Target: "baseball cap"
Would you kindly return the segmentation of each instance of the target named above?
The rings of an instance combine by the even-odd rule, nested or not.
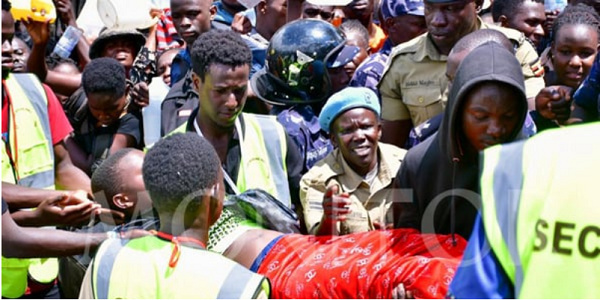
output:
[[[381,0],[381,10],[383,18],[386,19],[400,16],[410,14],[408,15],[424,16],[424,4],[423,0]]]
[[[379,118],[381,109],[378,97],[371,89],[364,87],[347,87],[331,96],[323,107],[319,116],[319,121],[321,128],[328,133],[331,125],[338,116],[351,109],[358,108],[366,108],[375,112]]]

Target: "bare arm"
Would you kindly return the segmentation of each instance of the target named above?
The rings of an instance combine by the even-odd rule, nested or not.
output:
[[[65,140],[65,146],[69,154],[70,159],[75,166],[82,170],[86,173],[90,173],[90,169],[92,162],[91,156],[86,154],[81,148],[75,141],[72,137],[67,137]]]
[[[129,147],[135,147],[135,139],[131,135],[118,133],[114,135],[113,141],[109,153],[112,154],[121,149]]]
[[[73,27],[78,28],[72,7],[71,0],[63,0],[61,1],[54,1],[58,15],[60,19],[63,23]],[[90,62],[89,54],[89,50],[90,46],[87,40],[83,37],[78,40],[75,50],[79,59],[79,66],[82,68]]]
[[[33,42],[33,46],[27,64],[28,71],[34,73],[43,82],[47,84],[56,92],[65,95],[71,95],[81,84],[81,75],[71,75],[63,74],[49,70],[45,61],[45,50],[48,43],[49,35],[49,22],[39,22],[30,20],[24,22],[31,37]]]
[[[24,187],[6,182],[2,182],[2,197],[7,203],[11,209],[31,208],[36,207],[45,200],[53,199],[61,196],[65,193],[62,191],[58,191],[25,187]]]
[[[78,168],[72,163],[64,141],[62,141],[55,145],[54,144],[55,164],[55,174],[57,187],[70,190],[83,190],[90,194],[91,194],[91,184],[90,179],[82,170]]]
[[[107,237],[106,233],[83,234],[51,229],[29,228],[22,228],[15,223],[10,214],[7,212],[2,215],[2,256],[10,258],[54,257],[80,254],[89,251],[94,251]]]
[[[21,226],[33,227],[67,225],[68,226],[77,226],[88,223],[100,213],[100,205],[87,199],[84,192],[78,201],[72,204],[67,204],[71,196],[77,193],[65,193],[59,197],[43,201],[35,210],[20,210],[11,214],[14,221]]]

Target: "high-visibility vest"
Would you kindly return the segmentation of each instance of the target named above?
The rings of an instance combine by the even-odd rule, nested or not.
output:
[[[270,286],[268,280],[263,276],[251,272],[235,262],[215,253],[206,250],[183,246],[179,246],[180,252],[177,263],[174,267],[170,267],[174,246],[172,242],[163,240],[155,236],[148,236],[131,240],[109,239],[101,245],[91,265],[92,271],[91,279],[94,298],[99,299],[143,299],[147,298],[160,299],[175,299],[184,298],[207,299],[220,299],[255,298],[263,291],[267,297],[270,293]]]
[[[287,172],[286,158],[287,152],[287,144],[285,130],[281,124],[277,122],[275,116],[259,115],[246,113],[242,113],[235,121],[236,130],[237,130],[240,142],[241,159],[236,186],[241,193],[249,189],[258,188],[263,189],[275,197],[285,205],[291,208],[291,200]],[[180,133],[186,133],[187,123],[180,126],[169,134]],[[243,131],[239,118],[243,118],[244,126]]]
[[[2,138],[2,181],[28,187],[54,189],[54,156],[48,110],[48,104],[45,90],[37,78],[32,74],[16,74],[10,73],[4,83],[11,97],[9,113],[9,135],[6,137],[8,144]],[[28,272],[36,281],[43,283],[50,283],[55,279],[58,273],[58,262],[55,258],[43,259],[9,259],[2,257],[2,297],[16,298],[22,296],[26,292]],[[12,162],[7,152],[7,146],[10,147]]]
[[[485,150],[481,182],[481,192],[483,204],[483,222],[487,238],[501,266],[514,285],[516,298],[600,298],[600,204],[598,190],[600,166],[600,124],[591,124],[544,132],[526,141],[493,147]]]
[[[8,125],[9,135],[7,139],[14,164],[18,167],[15,171],[18,181],[13,172],[13,166],[6,150],[7,146],[3,137],[2,140],[2,181],[28,187],[41,188],[54,188],[54,156],[48,110],[48,104],[44,88],[33,74],[15,74],[11,73],[5,81],[5,85],[10,94],[11,99]]]

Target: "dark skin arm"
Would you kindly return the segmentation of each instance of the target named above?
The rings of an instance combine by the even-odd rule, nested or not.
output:
[[[72,163],[64,141],[62,141],[54,145],[55,165],[55,177],[57,188],[71,190],[83,190],[91,195],[91,184],[90,179],[82,170],[78,168]]]
[[[21,226],[34,227],[64,225],[71,226],[78,226],[90,222],[96,215],[100,213],[100,205],[86,199],[86,195],[83,191],[83,200],[78,203],[70,205],[65,205],[70,196],[67,192],[61,196],[53,199],[45,200],[34,210],[20,210],[13,213],[11,215],[15,222]]]
[[[38,22],[30,19],[28,20],[23,20],[24,24],[25,24],[33,42],[33,46],[27,64],[28,71],[33,73],[43,82],[50,86],[55,92],[65,95],[71,95],[81,84],[81,75],[69,75],[56,72],[49,70],[45,61],[45,51],[49,38],[49,21],[43,22]]]
[[[116,133],[113,139],[113,142],[110,148],[110,152],[111,154],[121,149],[129,147],[135,147],[135,140],[131,135]]]
[[[2,256],[9,258],[13,258],[54,257],[76,255],[96,250],[102,242],[108,238],[106,233],[77,233],[51,229],[29,228],[22,228],[15,223],[10,214],[7,212],[2,215]],[[135,238],[151,234],[141,230],[133,230],[123,233],[122,238]]]
[[[6,182],[2,182],[2,197],[7,203],[11,209],[31,208],[36,207],[46,200],[54,199],[61,196],[66,192],[52,190],[40,189],[24,187]]]
[[[401,148],[405,148],[406,142],[407,142],[410,131],[413,127],[412,121],[409,119],[405,120],[392,121],[384,120],[382,122],[382,135],[381,142],[387,143],[395,145]]]
[[[73,27],[78,28],[72,7],[71,0],[53,0],[56,8],[57,14],[62,23]],[[79,41],[74,50],[77,54],[79,59],[79,67],[83,68],[90,62],[89,53],[90,44],[88,42],[85,38],[81,37]]]
[[[72,137],[67,137],[65,140],[65,146],[69,154],[69,156],[73,164],[87,174],[91,173],[90,172],[90,167],[92,163],[92,156],[85,153],[81,148],[75,141]]]
[[[34,228],[23,228],[17,225],[8,212],[2,215],[2,256],[10,258],[52,257],[73,255],[83,253],[87,251],[95,251],[102,242],[107,239],[106,233],[82,234],[58,230]]]

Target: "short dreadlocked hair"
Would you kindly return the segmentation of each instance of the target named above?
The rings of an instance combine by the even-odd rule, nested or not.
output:
[[[251,50],[243,40],[238,33],[228,30],[222,30],[214,29],[200,35],[194,43],[191,50],[192,68],[204,83],[205,74],[212,64],[220,64],[232,67],[236,67],[246,65],[251,65],[252,57]]]
[[[499,0],[492,3],[492,17],[494,22],[499,22],[500,16],[504,15],[508,17],[515,14],[520,6],[525,2],[528,1],[544,4],[544,0]]]
[[[565,25],[586,25],[590,26],[595,29],[600,39],[600,17],[596,11],[592,7],[582,3],[579,3],[575,5],[567,5],[563,11],[559,15],[556,19],[553,26],[553,41],[556,41],[559,30]]]
[[[146,154],[143,164],[143,179],[154,205],[158,212],[174,213],[183,200],[187,200],[192,205],[196,204],[202,192],[210,188],[217,183],[219,171],[221,167],[219,157],[210,142],[194,133],[184,133],[168,136],[158,141]]]
[[[82,74],[82,83],[85,94],[103,94],[112,96],[116,98],[120,98],[125,94],[126,88],[126,72],[124,67],[116,59],[105,57],[94,59],[86,65]]]

